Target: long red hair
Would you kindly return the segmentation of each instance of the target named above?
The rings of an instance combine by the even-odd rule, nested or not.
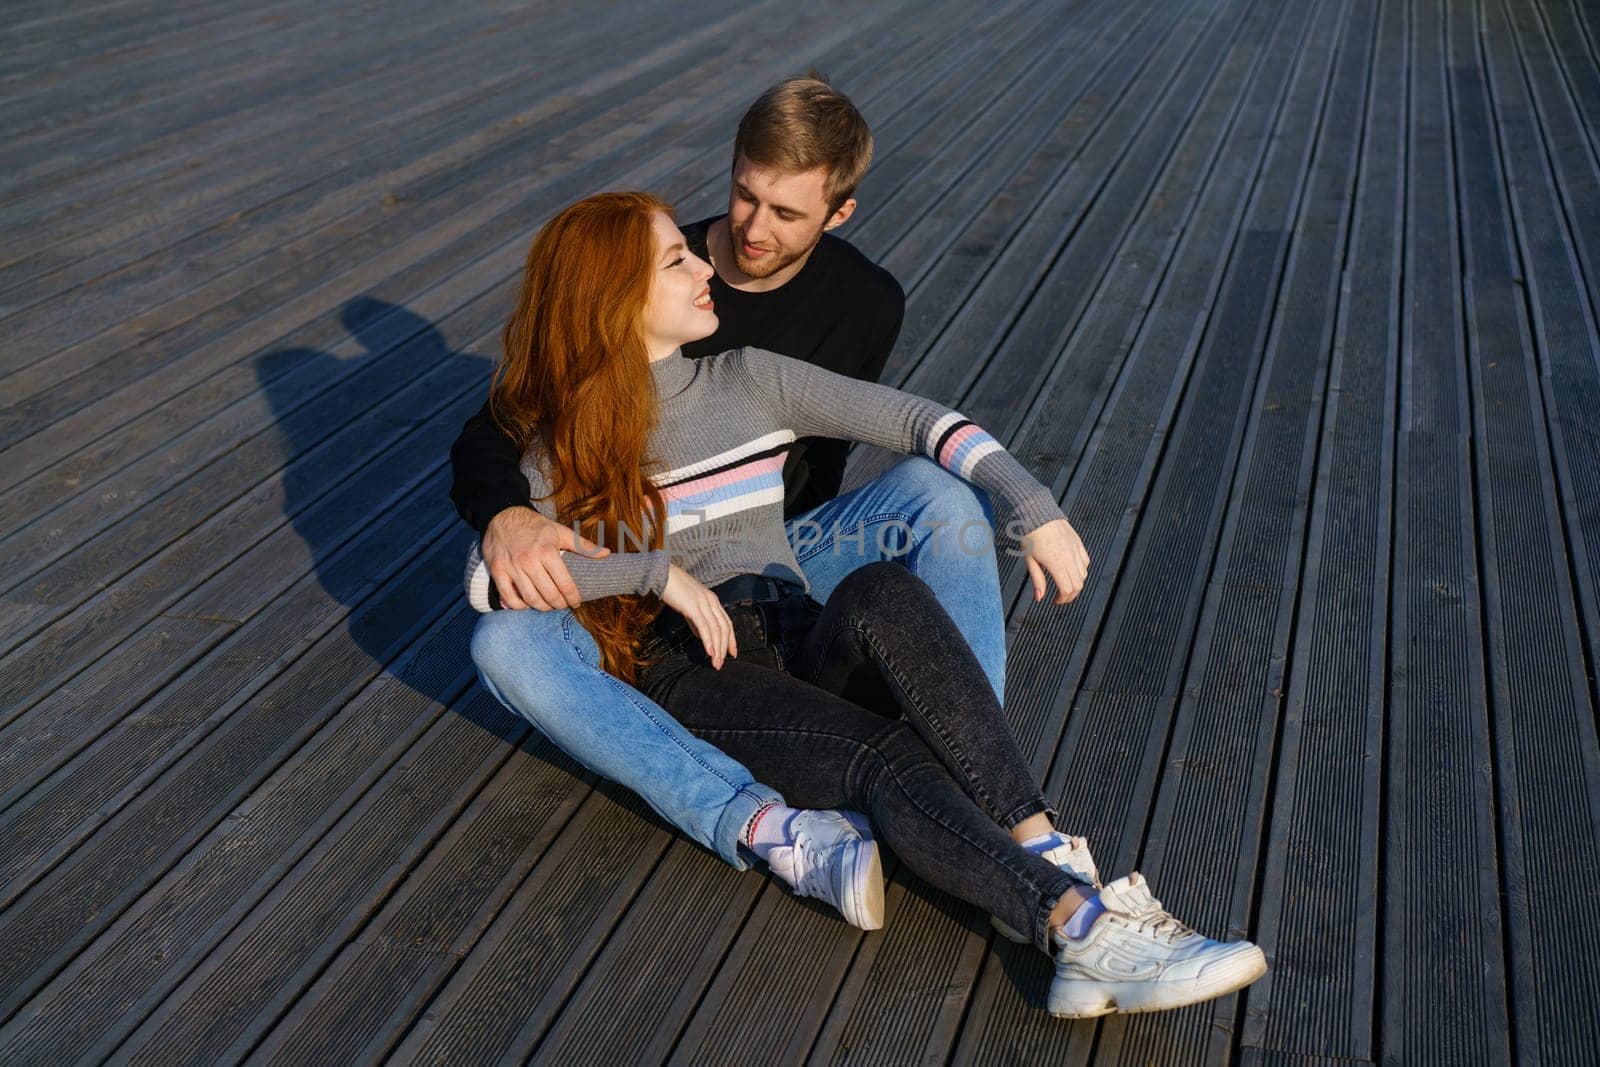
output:
[[[543,226],[530,247],[517,306],[504,331],[504,356],[496,369],[490,392],[490,414],[525,453],[535,442],[541,446],[557,518],[597,543],[618,551],[663,547],[663,527],[649,517],[666,515],[661,496],[646,475],[648,440],[656,425],[658,405],[649,358],[640,327],[654,272],[653,213],[672,214],[667,204],[647,193],[598,193],[568,207]],[[620,596],[584,602],[575,614],[598,643],[604,670],[631,683],[635,678],[644,631],[661,608],[656,597]]]

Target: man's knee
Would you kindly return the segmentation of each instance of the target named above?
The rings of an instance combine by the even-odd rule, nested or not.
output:
[[[571,612],[559,611],[544,612],[529,609],[493,611],[479,616],[470,641],[471,658],[480,675],[497,687],[513,672],[524,670],[548,671],[555,660],[572,654],[566,646],[563,619]]]
[[[954,531],[969,522],[992,523],[992,509],[985,493],[926,458],[918,456],[904,459],[889,471],[888,475],[903,494],[907,507],[917,525],[942,523]]]

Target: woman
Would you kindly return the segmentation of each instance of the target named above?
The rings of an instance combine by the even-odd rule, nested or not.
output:
[[[604,666],[798,804],[863,811],[883,839],[920,878],[980,906],[1053,957],[1056,968],[1048,1005],[1053,1014],[1075,1018],[1178,1006],[1231,992],[1264,973],[1265,957],[1249,942],[1222,944],[1193,933],[1165,912],[1136,873],[1096,890],[1091,868],[1032,851],[1019,842],[1051,834],[1051,812],[1011,734],[981,667],[927,587],[897,565],[875,563],[852,574],[822,606],[805,596],[805,579],[783,534],[781,472],[786,448],[801,436],[834,436],[927,455],[1008,505],[1027,534],[1027,565],[1039,596],[1048,576],[1064,587],[1081,585],[1088,556],[1051,495],[982,430],[937,404],[762,351],[743,349],[697,361],[684,360],[678,347],[715,330],[707,264],[688,253],[664,203],[643,194],[601,194],[567,208],[537,236],[490,400],[495,419],[525,447],[536,506],[612,552],[567,560],[583,601],[577,616],[594,637]]]

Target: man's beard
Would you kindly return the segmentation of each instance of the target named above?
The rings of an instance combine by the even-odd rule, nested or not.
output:
[[[759,259],[747,259],[743,253],[744,239],[741,231],[730,225],[729,232],[736,266],[746,276],[753,279],[766,278],[782,270],[808,254],[820,241],[823,232],[819,230],[811,242],[799,251],[787,252],[782,250],[772,251]]]

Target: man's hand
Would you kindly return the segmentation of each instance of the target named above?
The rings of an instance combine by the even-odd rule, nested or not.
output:
[[[663,603],[677,611],[687,622],[692,632],[701,640],[714,669],[720,670],[726,655],[737,657],[738,651],[731,621],[717,595],[686,571],[674,564],[669,567],[669,577],[661,596]]]
[[[1027,567],[1031,578],[1036,602],[1043,599],[1047,591],[1046,573],[1056,583],[1057,591],[1054,604],[1065,604],[1076,598],[1084,585],[1090,558],[1077,532],[1065,519],[1056,519],[1041,526],[1027,534],[1022,543]]]
[[[579,593],[561,556],[561,551],[579,551],[598,558],[607,555],[609,551],[578,535],[571,529],[544,516],[529,507],[512,507],[499,512],[489,523],[482,540],[482,556],[488,567],[503,606],[512,609],[532,608],[543,611],[577,607],[580,602]]]

